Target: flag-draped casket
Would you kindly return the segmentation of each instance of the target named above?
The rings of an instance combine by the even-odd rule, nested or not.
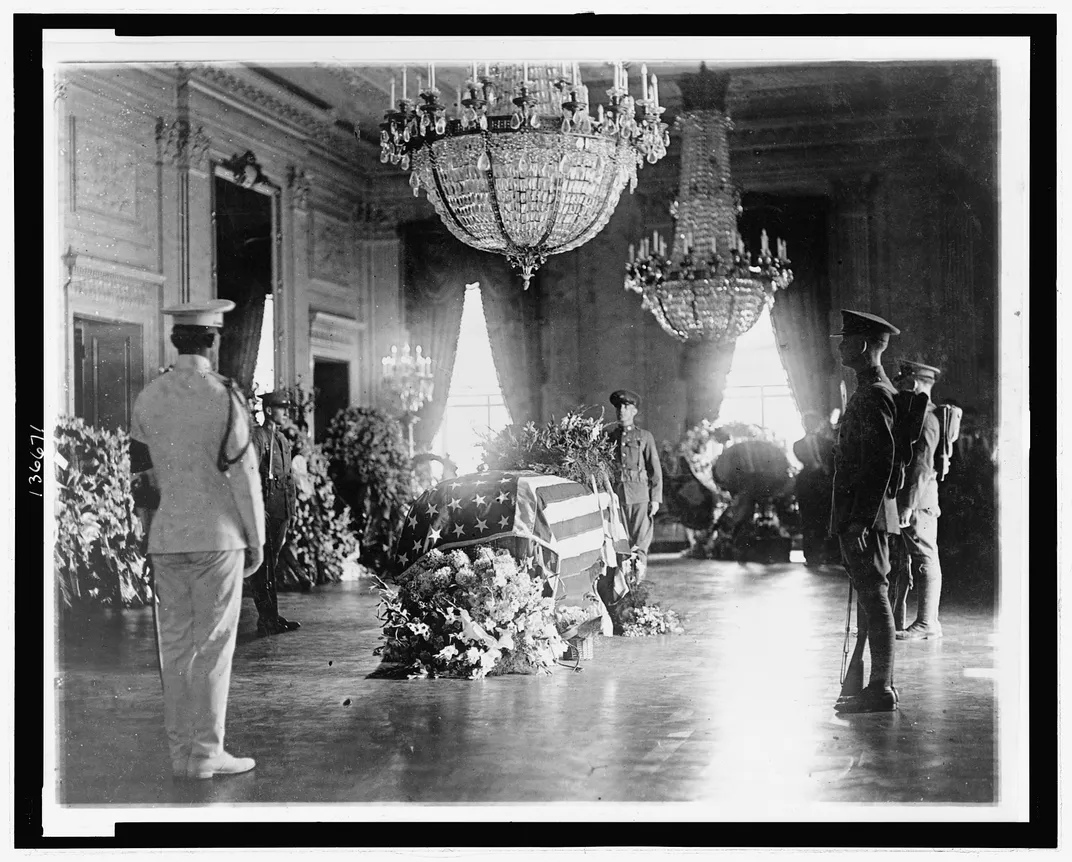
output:
[[[556,600],[579,604],[605,566],[614,566],[616,554],[629,554],[629,543],[614,494],[596,493],[590,488],[564,478],[532,472],[491,471],[444,480],[413,501],[395,549],[396,571],[403,573],[434,548],[444,550],[482,544],[505,547],[519,557],[534,557],[553,587]]]

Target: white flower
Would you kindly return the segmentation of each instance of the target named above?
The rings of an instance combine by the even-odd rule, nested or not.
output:
[[[448,661],[455,656],[458,655],[458,649],[452,644],[448,644],[436,654],[436,657]]]

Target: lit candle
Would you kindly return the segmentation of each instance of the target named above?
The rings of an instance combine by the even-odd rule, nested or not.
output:
[[[782,252],[782,259],[788,261],[787,242],[783,241]]]
[[[653,231],[652,238],[652,242],[653,246],[657,247],[658,239],[658,235],[657,231]]]
[[[575,62],[573,64],[573,84],[575,89],[580,83],[579,64]]]
[[[711,235],[711,248],[712,254],[717,254],[717,239],[715,235]]]
[[[477,61],[473,61],[472,68],[472,74],[471,78],[475,83],[477,80],[478,70],[478,66]]]
[[[419,73],[417,76],[417,88],[416,95],[419,96],[423,87],[423,81],[422,77]]]
[[[604,120],[604,110],[602,105],[597,106],[597,121],[602,124]]]
[[[769,252],[768,239],[765,229],[761,230],[761,251],[764,255]]]
[[[627,69],[623,63],[621,66],[622,85],[622,89],[628,94],[628,73]]]
[[[526,60],[523,65],[523,76],[522,81],[527,83],[528,77],[528,64]]]
[[[641,71],[641,81],[642,99],[646,101],[648,98],[648,85],[646,64],[642,64]]]
[[[652,89],[652,97],[655,107],[659,107],[658,80],[657,76],[653,74],[651,77]]]
[[[393,76],[391,80],[391,84],[390,107],[393,109],[395,105],[396,97],[396,82]]]
[[[628,248],[629,260],[630,262],[634,262],[635,258],[635,248],[634,244],[629,244]]]
[[[429,67],[429,87],[433,89],[435,88],[435,64],[430,62]]]
[[[402,88],[403,92],[402,97],[404,101],[408,99],[407,70],[407,69],[404,65],[403,70],[403,75]]]
[[[484,77],[487,78],[489,77],[489,64],[486,60],[484,66]]]

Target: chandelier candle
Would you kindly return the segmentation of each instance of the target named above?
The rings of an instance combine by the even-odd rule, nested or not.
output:
[[[417,196],[422,188],[447,228],[459,240],[475,248],[505,255],[528,286],[532,276],[550,255],[580,247],[603,229],[613,212],[624,188],[635,189],[639,169],[664,157],[669,140],[668,128],[660,119],[661,109],[652,106],[637,112],[635,100],[621,87],[609,93],[610,104],[597,106],[593,118],[586,87],[574,62],[571,81],[559,74],[559,64],[542,61],[537,64],[484,64],[484,79],[476,80],[477,62],[472,65],[474,77],[457,106],[439,104],[434,64],[428,64],[429,84],[411,104],[406,97],[406,67],[403,71],[403,100],[386,113],[381,128],[381,161],[410,172],[410,185]],[[620,63],[621,83],[627,86],[627,76]]]

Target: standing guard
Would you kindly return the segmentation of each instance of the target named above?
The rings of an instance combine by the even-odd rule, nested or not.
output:
[[[608,432],[615,445],[621,474],[618,486],[614,489],[620,501],[633,552],[637,559],[636,575],[639,581],[645,578],[648,552],[653,538],[653,519],[662,503],[662,471],[655,440],[650,432],[635,425],[634,419],[639,409],[640,397],[634,392],[623,389],[612,393],[609,400],[616,409],[618,421],[610,426]]]
[[[262,637],[299,629],[301,624],[279,616],[277,596],[277,571],[281,553],[286,541],[288,527],[296,512],[296,485],[292,471],[291,443],[280,429],[286,417],[286,412],[291,405],[289,393],[284,389],[263,395],[262,404],[265,414],[262,426],[253,427],[253,447],[258,457],[264,502],[266,543],[263,566],[251,577],[251,588],[258,615],[257,634]]]
[[[941,638],[942,629],[938,614],[942,577],[937,544],[938,518],[940,514],[936,462],[941,453],[942,428],[930,393],[940,373],[940,368],[904,359],[894,382],[901,392],[923,393],[927,398],[927,410],[922,432],[913,449],[911,460],[907,466],[904,485],[897,498],[901,539],[893,545],[891,584],[894,597],[893,609],[897,640],[917,640]],[[915,583],[919,588],[916,620],[910,625],[905,627],[907,593]]]
[[[235,307],[228,299],[189,303],[164,309],[174,320],[170,339],[180,353],[173,369],[152,381],[135,399],[131,425],[131,470],[137,477],[135,506],[146,510],[159,500],[149,528],[148,547],[154,574],[155,614],[164,702],[164,716],[174,777],[196,779],[247,772],[256,766],[252,758],[235,757],[224,749],[226,708],[241,605],[242,579],[261,566],[264,540],[264,510],[246,405],[232,381],[214,371],[223,314]]]
[[[858,680],[848,678],[834,710],[844,713],[866,713],[896,710],[898,697],[893,684],[895,628],[888,594],[890,565],[889,536],[900,532],[895,496],[898,482],[895,432],[897,391],[881,366],[881,355],[888,345],[890,336],[901,332],[886,320],[868,313],[842,310],[843,322],[838,349],[842,364],[856,372],[857,387],[839,424],[835,458],[831,522],[831,534],[837,536],[848,575],[858,595],[858,649],[849,673],[859,674]],[[870,681],[865,688],[862,684],[862,644],[869,646],[871,661]]]

